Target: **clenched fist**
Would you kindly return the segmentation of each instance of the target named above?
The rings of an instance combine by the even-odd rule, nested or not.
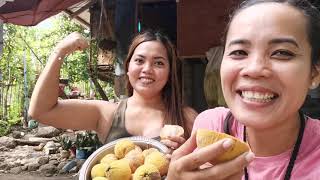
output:
[[[73,32],[60,41],[55,48],[55,52],[59,53],[62,56],[66,56],[77,50],[82,50],[86,49],[89,45],[88,40],[79,33],[77,32]]]

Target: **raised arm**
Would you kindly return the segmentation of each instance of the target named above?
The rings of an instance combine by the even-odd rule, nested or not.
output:
[[[88,42],[80,33],[72,33],[65,38],[60,42],[58,44],[50,56],[47,63],[36,84],[32,95],[29,110],[29,115],[35,119],[42,123],[61,128],[97,130],[98,134],[103,129],[107,130],[111,123],[111,117],[117,105],[103,101],[85,100],[58,100],[60,70],[64,57],[77,50],[82,50],[88,47]]]

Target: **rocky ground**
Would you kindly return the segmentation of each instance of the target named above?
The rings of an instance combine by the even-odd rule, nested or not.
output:
[[[0,137],[0,180],[28,180],[28,178],[34,180],[58,180],[77,179],[77,174],[85,160],[81,160],[77,159],[72,155],[68,157],[64,157],[61,153],[61,145],[57,141],[57,137],[63,134],[67,136],[74,137],[75,133],[72,131],[62,131],[53,127],[41,126],[34,129],[23,128],[18,126],[13,128],[12,132],[6,136]]]

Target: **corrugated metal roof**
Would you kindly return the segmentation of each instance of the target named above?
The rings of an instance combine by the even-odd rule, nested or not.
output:
[[[23,0],[15,0],[12,2],[7,2],[2,6],[0,8],[0,19],[5,23],[10,23],[18,25],[31,26],[35,25],[47,18],[57,14],[64,11],[77,20],[82,24],[88,27],[90,23],[90,14],[88,10],[88,6],[95,0],[27,0],[29,1]]]

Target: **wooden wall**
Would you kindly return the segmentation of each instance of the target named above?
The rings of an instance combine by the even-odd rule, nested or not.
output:
[[[223,32],[226,24],[228,20],[228,15],[232,10],[240,0],[181,0],[177,2],[177,44],[178,52],[180,57],[205,57],[205,52],[209,50],[209,48],[216,46],[220,44]]]

